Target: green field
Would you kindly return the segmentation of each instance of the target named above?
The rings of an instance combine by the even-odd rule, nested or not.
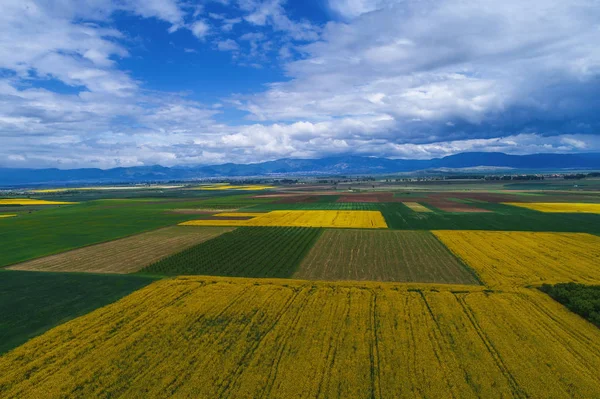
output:
[[[151,283],[155,279],[140,276],[98,275],[61,273],[5,271],[0,270],[0,354],[20,345],[55,326],[111,303]]]
[[[24,214],[2,221],[0,227],[0,267],[92,244],[119,238],[192,219],[188,216],[167,213],[168,204],[155,204],[147,202],[125,200],[123,201],[97,201],[42,210],[29,214]]]
[[[600,215],[594,214],[549,214],[507,205],[477,202],[476,207],[492,211],[487,213],[450,213],[439,211],[427,213],[414,212],[401,203],[387,203],[375,204],[382,213],[389,227],[393,229],[417,230],[485,230],[524,231],[544,231],[600,233]]]
[[[311,228],[281,227],[243,227],[235,230],[166,258],[142,270],[141,272],[159,275],[209,275],[235,277],[285,278],[291,276],[307,252],[321,233],[321,229]]]

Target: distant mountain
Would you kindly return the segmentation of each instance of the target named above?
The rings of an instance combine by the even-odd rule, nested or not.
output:
[[[0,168],[0,186],[35,185],[103,183],[129,183],[153,181],[182,180],[190,180],[214,177],[231,177],[303,175],[333,175],[388,174],[429,170],[486,169],[511,168],[523,170],[600,169],[600,153],[570,154],[538,154],[518,156],[498,153],[471,152],[427,160],[413,160],[350,156],[331,157],[320,159],[283,159],[253,164],[238,164],[230,163],[219,165],[169,168],[160,166],[122,167],[105,170],[92,168],[64,170],[56,169],[30,169]]]

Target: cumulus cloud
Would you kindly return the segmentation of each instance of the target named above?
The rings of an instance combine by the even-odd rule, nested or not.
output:
[[[176,0],[147,1],[117,0],[58,1],[5,0],[0,18],[0,140],[0,164],[7,166],[59,167],[206,164],[224,162],[255,162],[284,157],[315,157],[344,154],[416,158],[438,157],[465,151],[502,151],[511,153],[600,151],[600,99],[597,94],[600,90],[600,10],[597,0],[541,0],[500,2],[489,0],[329,0],[329,6],[340,18],[320,28],[307,21],[293,21],[281,0],[241,0],[221,1],[231,12],[218,15]],[[115,11],[163,21],[166,33],[181,29],[198,37],[197,47],[232,52],[246,63],[283,61],[288,80],[270,83],[263,92],[220,99],[223,105],[207,106],[182,95],[144,90],[144,85],[119,68],[119,61],[129,56],[126,37],[110,23]],[[247,122],[227,124],[225,115],[230,107],[247,112]],[[40,81],[65,85],[69,90],[43,89]]]
[[[596,115],[600,100],[592,94],[600,88],[600,30],[597,23],[600,18],[600,8],[596,1],[580,0],[565,2],[559,0],[507,1],[503,2],[450,0],[444,1],[339,1],[330,3],[340,10],[354,10],[352,22],[329,22],[322,35],[322,40],[303,47],[306,57],[285,65],[290,81],[272,84],[266,92],[240,100],[252,119],[264,121],[334,120],[341,117],[364,118],[375,116],[387,117],[393,120],[388,129],[376,133],[380,138],[398,143],[414,143],[495,137],[535,131],[545,136],[572,133],[598,133],[600,119]]]

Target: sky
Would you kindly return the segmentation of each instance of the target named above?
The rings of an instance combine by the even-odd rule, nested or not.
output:
[[[0,27],[0,166],[30,168],[103,168],[150,165],[176,166],[258,162],[283,158],[317,158],[346,155],[417,159],[440,157],[467,151],[499,151],[511,154],[600,152],[600,0],[161,0],[2,0]]]

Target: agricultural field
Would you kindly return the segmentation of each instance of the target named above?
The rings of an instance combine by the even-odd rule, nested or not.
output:
[[[111,201],[93,202],[41,210],[31,213],[20,213],[18,217],[2,220],[0,227],[0,267],[11,265],[44,256],[51,255],[89,245],[116,239],[175,224],[193,218],[189,216],[164,212],[170,205],[126,200],[122,203]]]
[[[186,226],[236,226],[291,227],[309,227],[332,228],[370,228],[374,229],[387,228],[385,221],[380,212],[375,211],[307,211],[289,210],[291,211],[273,211],[265,213],[255,213],[253,217],[247,220],[215,219],[202,219],[185,222],[180,225]],[[239,213],[243,216],[253,215],[253,213]],[[234,213],[228,213],[227,216],[234,216]]]
[[[579,211],[600,206],[600,186],[579,182],[424,182],[325,180],[312,178],[308,183],[285,180],[199,184],[171,184],[153,188],[43,189],[34,196],[50,204],[0,204],[0,216],[18,215],[0,220],[0,269],[0,288],[0,376],[0,398],[78,397],[218,397],[471,398],[600,398],[600,330],[597,326],[600,273],[600,213]]]
[[[58,254],[40,258],[8,267],[13,270],[25,270],[61,272],[65,271],[76,272],[109,273],[133,273],[168,256],[232,230],[226,227],[207,227],[189,228],[173,226],[100,244],[89,246]]]
[[[600,214],[600,204],[590,203],[539,203],[505,203],[508,205],[517,206],[542,212],[557,213],[587,213]]]
[[[0,355],[24,343],[30,339],[60,324],[111,303],[155,281],[146,277],[99,275],[60,273],[48,273],[9,271],[0,270],[0,338]],[[4,397],[2,388],[0,385],[0,397]]]
[[[478,288],[454,290],[435,287],[369,283],[355,284],[290,281],[185,277],[156,282],[113,304],[66,323],[34,339],[0,358],[0,394],[6,398],[75,397],[268,397],[279,398],[304,397],[384,398],[444,397],[471,398],[522,397],[591,398],[600,396],[600,330],[537,290],[522,289],[509,292],[485,292]]]
[[[326,230],[308,254],[292,278],[315,280],[353,280],[466,284],[478,284],[477,278],[430,233],[422,231],[385,231],[363,230]]]
[[[417,212],[433,212],[432,210],[419,203],[415,202],[403,202],[402,204],[414,211]]]
[[[516,232],[464,231],[434,231],[435,235],[455,254],[476,271],[483,283],[491,288],[505,288],[565,282],[576,282],[590,284],[600,284],[600,237],[595,235],[576,233]]]
[[[476,203],[477,208],[484,209],[490,211],[481,213],[477,212],[453,213],[437,211],[426,213],[416,212],[401,203],[381,203],[376,205],[383,215],[389,228],[407,230],[484,230],[507,231],[533,231],[582,232],[600,234],[600,214],[566,213],[554,214],[544,213],[524,208],[494,203]]]
[[[34,206],[43,205],[72,205],[77,203],[72,202],[56,201],[51,201],[39,199],[21,198],[9,198],[1,199],[0,197],[0,205],[5,206],[13,206],[30,205],[28,206],[36,205]]]
[[[0,214],[0,218],[6,218],[15,217],[18,215],[16,214]]]
[[[290,277],[296,269],[299,263],[321,233],[321,229],[289,227],[243,227],[234,231],[223,234],[218,237],[187,249],[153,264],[142,270],[143,273],[162,275],[210,275],[219,276],[277,278]],[[198,227],[185,227],[193,230]]]

